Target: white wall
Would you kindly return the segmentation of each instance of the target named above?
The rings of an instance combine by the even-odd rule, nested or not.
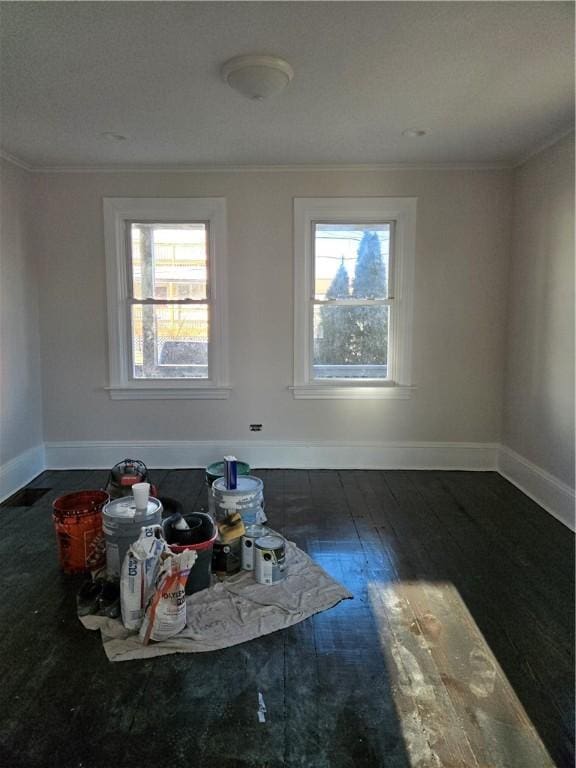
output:
[[[510,278],[503,431],[503,444],[522,458],[568,486],[574,489],[574,283],[574,135],[572,134],[531,159],[516,171],[514,182],[513,236]]]
[[[355,441],[433,441],[497,442],[500,437],[512,174],[507,171],[260,171],[206,173],[38,173],[36,191],[37,240],[42,341],[45,441],[180,440]],[[212,196],[227,198],[229,227],[231,379],[234,389],[229,401],[111,401],[103,387],[107,384],[106,309],[102,206],[103,196]],[[292,383],[292,287],[293,283],[292,204],[293,196],[330,196],[418,196],[414,380],[417,390],[409,401],[295,401],[287,387]],[[264,423],[263,433],[255,436],[247,430],[250,422]]]
[[[37,276],[34,267],[30,238],[31,209],[30,204],[31,177],[27,172],[11,163],[0,159],[0,428],[0,498],[12,492],[42,469],[42,401],[39,341]]]

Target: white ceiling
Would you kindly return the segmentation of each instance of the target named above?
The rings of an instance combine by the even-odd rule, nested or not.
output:
[[[571,129],[574,118],[573,2],[4,2],[0,4],[1,143],[3,151],[33,167],[372,164],[514,163],[546,141]],[[268,53],[288,59],[295,71],[294,80],[282,95],[262,103],[247,100],[222,83],[218,69],[227,58],[244,53]],[[429,131],[423,138],[405,138],[401,132],[414,127]],[[105,132],[127,135],[130,140],[115,142],[101,136]]]

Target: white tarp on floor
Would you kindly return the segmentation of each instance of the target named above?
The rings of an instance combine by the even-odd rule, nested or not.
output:
[[[293,625],[317,613],[333,607],[343,599],[352,598],[351,593],[333,579],[305,553],[292,542],[286,542],[287,577],[280,583],[268,586],[256,583],[252,572],[244,571],[195,594],[187,597],[187,627],[172,639],[143,646],[136,632],[127,631],[119,620],[90,615],[78,617],[85,627],[93,630],[100,629],[104,648],[109,661],[123,661],[176,653],[187,653],[211,651],[239,644]]]

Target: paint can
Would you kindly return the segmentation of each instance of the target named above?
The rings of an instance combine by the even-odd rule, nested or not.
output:
[[[247,525],[245,534],[242,538],[242,546],[241,565],[242,569],[250,571],[254,570],[254,545],[256,540],[265,536],[269,533],[269,529],[264,526],[257,524]]]
[[[206,469],[205,479],[208,493],[208,512],[214,517],[215,510],[214,507],[214,497],[211,491],[211,488],[215,480],[225,476],[225,464],[223,460],[219,462],[215,462],[207,466]],[[250,474],[250,465],[245,462],[237,460],[236,467],[237,476],[245,476]]]
[[[53,521],[57,540],[60,566],[65,573],[74,574],[97,570],[103,566],[105,561],[105,554],[102,530],[102,509],[110,500],[108,493],[100,490],[87,490],[64,495],[53,501]]]
[[[262,524],[266,522],[266,517],[264,511],[263,482],[259,477],[249,476],[238,476],[236,489],[227,489],[225,477],[215,480],[212,486],[212,493],[214,500],[214,515],[217,522],[222,521],[231,514],[235,512],[239,513],[245,525],[256,524]]]
[[[212,566],[212,570],[220,579],[238,572],[241,567],[241,549],[242,539],[239,538],[226,542],[215,541],[213,547]]]
[[[281,536],[270,534],[256,540],[254,545],[255,553],[254,557],[255,565],[255,575],[257,583],[269,585],[277,583],[284,579],[285,575],[285,541]]]
[[[119,578],[123,561],[128,549],[139,538],[141,527],[161,524],[162,514],[162,503],[154,497],[149,497],[147,508],[145,511],[136,510],[134,498],[130,496],[116,499],[111,501],[104,507],[102,528],[104,532],[106,543],[106,568],[108,577]]]

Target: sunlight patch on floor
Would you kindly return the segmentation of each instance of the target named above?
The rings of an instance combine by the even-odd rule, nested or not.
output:
[[[456,588],[451,583],[405,582],[392,584],[372,581],[368,585],[368,595],[379,629],[381,647],[389,670],[396,707],[412,768],[554,768],[554,764],[527,715]]]

